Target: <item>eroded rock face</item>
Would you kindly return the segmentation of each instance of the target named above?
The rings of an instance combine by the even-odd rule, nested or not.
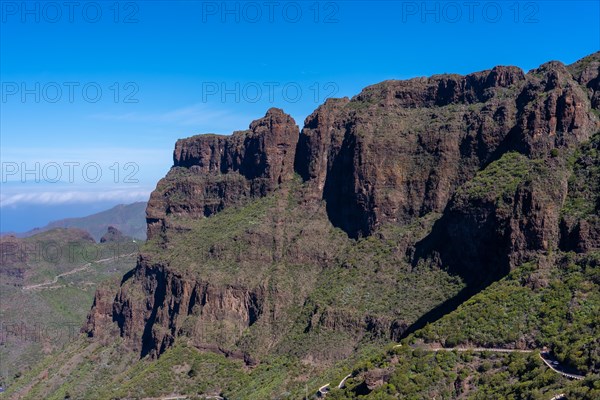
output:
[[[578,253],[583,253],[600,249],[600,218],[596,216],[589,218],[582,218],[578,219],[570,218],[566,218],[561,221],[561,231],[562,235],[561,248],[567,251],[574,251]]]
[[[524,151],[534,156],[540,156],[548,153],[551,149],[556,147],[571,146],[586,140],[599,128],[598,119],[590,110],[592,106],[586,92],[575,79],[564,65],[558,62],[550,62],[529,73],[527,84],[516,99],[516,103],[519,109],[518,123],[515,127],[515,135],[520,145],[515,148]]]
[[[388,339],[398,342],[409,325],[401,319],[382,318],[371,315],[358,315],[354,313],[350,313],[346,310],[327,309],[322,310],[317,307],[311,313],[305,329],[309,332],[317,327],[323,329],[346,333],[351,332],[358,336],[367,331],[373,337],[378,337]]]
[[[567,193],[567,172],[559,160],[550,160],[534,162],[521,155],[511,154],[502,158],[497,168],[500,173],[478,176],[456,191],[442,217],[436,223],[430,235],[417,244],[414,262],[432,255],[439,258],[439,263],[462,276],[468,282],[476,284],[483,282],[489,283],[507,274],[511,268],[533,259],[537,253],[555,250],[559,248],[561,209]],[[514,174],[502,173],[512,169]]]
[[[594,54],[589,56],[569,66],[568,68],[578,82],[587,89],[587,94],[591,101],[592,108],[600,109],[600,60],[597,53]]]
[[[213,344],[231,347],[241,336],[243,331],[257,321],[263,311],[264,288],[249,290],[240,286],[217,286],[200,279],[185,278],[163,265],[153,263],[141,256],[135,271],[124,282],[116,296],[104,290],[97,290],[94,303],[83,331],[90,336],[112,334],[117,333],[129,343],[132,349],[142,355],[157,356],[172,344],[176,336],[183,334],[193,337],[197,346],[209,348]],[[133,296],[138,293],[148,294],[143,300]]]
[[[268,180],[272,189],[293,175],[293,163],[295,146],[298,139],[298,128],[293,118],[286,114],[281,109],[271,108],[264,117],[251,123],[248,130],[235,132],[232,136],[211,135],[199,135],[191,138],[178,140],[175,146],[174,155],[174,167],[188,168],[199,174],[226,174],[230,172],[237,172],[247,179],[263,178]]]
[[[388,382],[392,373],[391,369],[375,368],[368,371],[363,374],[364,383],[369,391],[372,391],[378,388]]]
[[[299,138],[294,120],[279,109],[271,109],[265,117],[252,123],[249,130],[235,133],[231,136],[203,135],[177,141],[173,169],[159,184],[151,199],[147,212],[149,235],[165,229],[165,215],[209,216],[229,205],[251,198],[263,196],[291,177],[295,170],[313,187],[312,196],[326,199],[330,220],[353,237],[368,236],[383,223],[405,223],[431,212],[442,212],[456,188],[474,176],[475,172],[508,150],[515,150],[534,157],[546,156],[553,148],[572,146],[588,139],[600,126],[597,118],[589,109],[594,107],[598,78],[598,61],[592,56],[591,61],[577,68],[556,62],[547,63],[527,74],[515,67],[499,67],[465,76],[445,75],[401,81],[388,81],[368,87],[352,99],[330,99],[307,118]]]
[[[111,288],[102,286],[99,286],[96,290],[91,310],[88,314],[86,324],[81,329],[81,333],[88,333],[89,336],[93,337],[103,335],[105,336],[118,334],[118,331],[113,324],[113,319],[112,310],[115,299],[115,295]]]
[[[306,119],[297,148],[296,170],[326,200],[331,221],[353,237],[368,236],[382,223],[404,223],[430,212],[442,212],[456,188],[474,176],[475,172],[508,150],[516,150],[534,157],[546,156],[552,148],[572,146],[588,139],[600,127],[597,116],[590,112],[590,99],[586,91],[562,63],[551,62],[525,75],[516,67],[500,67],[466,76],[446,75],[400,81],[389,81],[369,87],[351,100],[329,100]],[[593,71],[586,70],[581,82],[592,82]]]
[[[148,239],[161,243],[167,255],[169,251],[168,234],[188,229],[177,221],[207,218],[230,206],[240,205],[279,192],[268,219],[255,222],[256,228],[238,232],[209,249],[207,259],[189,262],[197,267],[202,261],[217,260],[223,265],[253,265],[254,277],[235,271],[236,284],[226,284],[194,272],[183,273],[185,266],[153,261],[145,255],[140,258],[136,269],[124,278],[117,295],[99,290],[85,329],[93,337],[115,331],[142,355],[158,355],[184,334],[198,347],[250,360],[241,348],[259,343],[262,352],[272,351],[286,334],[277,323],[303,318],[307,334],[318,327],[351,335],[357,346],[363,333],[398,340],[409,326],[401,317],[353,313],[334,308],[316,309],[300,316],[285,314],[308,306],[304,302],[325,268],[339,268],[329,222],[352,238],[371,235],[384,225],[406,226],[420,217],[442,215],[430,233],[398,246],[414,264],[426,258],[433,259],[438,266],[455,270],[469,283],[500,277],[513,266],[529,260],[536,254],[565,246],[583,251],[596,247],[598,233],[591,219],[561,219],[561,209],[569,192],[568,171],[564,155],[600,129],[595,111],[598,85],[598,53],[586,63],[567,67],[554,61],[526,74],[516,67],[500,67],[466,76],[446,75],[400,81],[389,81],[366,88],[352,99],[330,99],[306,118],[301,134],[292,117],[275,108],[245,130],[229,136],[199,135],[176,142],[173,167],[152,194],[147,210]],[[511,152],[518,154],[515,175],[483,178],[469,187],[479,173]],[[294,283],[303,290],[283,293],[273,278],[291,276],[290,265],[316,266],[315,271],[300,276],[307,280]],[[271,327],[268,336],[247,339],[242,334],[258,323]],[[326,213],[321,210],[326,226],[311,225],[325,199]],[[294,172],[305,180],[301,188],[291,189]],[[232,255],[227,246],[243,249],[243,253]],[[293,210],[301,210],[293,219],[287,219]]]
[[[561,223],[561,249],[565,251],[573,251],[581,253],[600,249],[600,135],[596,135],[591,141],[580,148],[578,153],[578,157],[575,161],[573,175],[569,178],[567,200],[563,212]]]
[[[299,130],[294,120],[280,109],[271,108],[264,117],[251,123],[249,130],[234,132],[232,136],[212,135],[200,135],[177,141],[174,152],[174,165],[166,177],[159,182],[156,189],[152,194],[147,208],[148,238],[152,238],[168,228],[167,215],[186,216],[192,218],[207,217],[221,210],[228,205],[239,204],[249,199],[264,196],[292,177],[294,173],[294,156]]]

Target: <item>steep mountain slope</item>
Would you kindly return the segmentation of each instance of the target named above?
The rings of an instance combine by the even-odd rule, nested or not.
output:
[[[537,398],[551,398],[558,393],[565,393],[567,398],[596,399],[600,394],[600,318],[600,244],[587,234],[577,240],[575,248],[571,248],[572,235],[566,228],[562,236],[567,247],[531,254],[531,260],[515,268],[506,276],[463,303],[458,308],[420,330],[403,341],[405,348],[378,354],[369,361],[355,366],[344,390],[332,390],[330,398],[376,398],[411,397],[488,398],[492,397]],[[587,224],[598,217],[598,170],[600,159],[597,150],[600,138],[598,134],[571,154],[572,174],[568,180],[567,198],[560,212],[560,222],[553,226],[568,226],[569,221],[577,220],[577,226]],[[426,349],[444,347],[524,349],[547,349],[563,371],[588,376],[582,381],[570,381],[545,367],[537,354],[527,357],[517,355],[479,358],[478,351],[467,356],[454,353],[436,354]],[[490,185],[505,188],[514,180],[510,173],[499,176],[498,171],[515,172],[506,163],[505,156],[485,169],[455,195],[473,200],[480,198],[482,188]],[[436,375],[435,385],[424,384],[422,377]],[[505,208],[505,198],[498,198],[498,208]],[[508,192],[517,197],[519,190],[514,187]],[[535,175],[548,175],[546,170]],[[495,180],[485,179],[492,174]]]
[[[600,280],[600,255],[597,251],[587,255],[557,254],[553,263],[529,263],[517,268],[506,277],[471,298],[454,311],[407,338],[402,347],[383,352],[354,366],[343,390],[332,390],[329,397],[334,399],[351,398],[422,398],[427,397],[483,399],[490,398],[549,399],[560,393],[571,399],[596,399],[600,394],[600,347],[597,342],[600,335]],[[539,352],[547,348],[560,371],[586,376],[583,380],[568,379],[544,365]],[[465,352],[454,350],[458,346],[458,350],[483,348],[498,349],[539,349],[529,354],[487,352],[479,350]],[[444,346],[451,348],[446,352],[433,350]],[[422,380],[433,376],[432,383]]]
[[[220,394],[228,398],[298,398],[335,379],[389,341],[398,341],[444,316],[450,319],[462,312],[458,306],[471,296],[494,296],[494,287],[525,268],[523,281],[554,282],[560,274],[564,252],[574,250],[586,257],[600,247],[597,232],[597,137],[591,137],[599,131],[600,56],[598,52],[569,67],[553,61],[525,74],[516,67],[501,67],[464,76],[446,75],[400,81],[387,81],[367,88],[352,99],[330,99],[307,118],[301,132],[292,118],[279,109],[272,109],[246,129],[230,136],[202,135],[176,142],[173,168],[158,184],[147,206],[148,238],[135,268],[124,276],[119,287],[98,289],[84,332],[88,334],[61,356],[58,368],[48,360],[14,385],[11,394],[26,397],[63,397],[67,391],[78,398],[142,397],[184,393],[190,395]],[[560,355],[556,337],[536,334],[545,317],[523,328],[521,341],[512,337],[496,342],[506,346],[553,345]],[[576,260],[581,271],[592,271],[580,282],[593,282],[598,264]],[[349,384],[350,393],[368,395],[372,389],[356,389]],[[159,375],[164,383],[138,386],[131,382],[156,381]],[[535,309],[540,294],[525,292]],[[590,373],[597,371],[592,357],[584,362]],[[477,343],[474,335],[449,341]],[[448,337],[440,333],[430,339],[447,341]],[[530,271],[522,265],[540,266]],[[585,335],[596,335],[594,326]]]
[[[47,355],[55,352],[78,336],[80,328],[92,303],[95,290],[99,283],[113,277],[120,276],[135,265],[135,255],[138,247],[134,242],[97,244],[88,232],[73,228],[56,228],[22,239],[11,236],[0,237],[0,386],[10,382],[27,368],[37,363]]]

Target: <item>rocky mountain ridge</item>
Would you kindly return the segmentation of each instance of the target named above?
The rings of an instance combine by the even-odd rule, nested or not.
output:
[[[377,264],[360,265],[335,249],[350,249],[359,237],[393,242],[385,253],[392,264],[415,269],[424,263],[459,277],[469,286],[485,285],[540,254],[559,249],[587,251],[600,248],[597,218],[565,213],[564,206],[575,190],[570,184],[569,156],[600,130],[600,52],[569,66],[553,61],[525,74],[517,67],[499,67],[465,76],[445,75],[401,81],[388,81],[368,87],[352,99],[329,99],[306,119],[301,132],[292,118],[279,109],[271,109],[247,129],[229,136],[199,135],[176,142],[173,167],[152,194],[147,209],[149,246],[139,257],[137,267],[124,277],[116,296],[113,289],[98,290],[84,330],[91,337],[105,338],[118,333],[140,356],[159,356],[180,337],[189,337],[198,347],[236,355],[252,365],[268,354],[289,349],[286,329],[302,325],[305,335],[320,329],[348,334],[350,346],[327,355],[310,350],[301,357],[320,357],[328,362],[344,358],[369,334],[398,340],[415,319],[402,314],[407,310],[360,311],[332,305],[314,304],[312,299],[322,275],[333,270],[365,269]],[[246,210],[258,201],[266,202],[262,210],[219,240],[195,236],[201,224],[231,210]],[[207,327],[220,330],[220,334],[206,333]],[[288,282],[289,276],[302,276],[300,281]],[[197,250],[198,258],[184,254]],[[297,264],[305,268],[296,275]]]

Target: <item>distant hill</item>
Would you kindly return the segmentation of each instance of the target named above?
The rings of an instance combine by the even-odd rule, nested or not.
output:
[[[138,239],[146,240],[146,223],[145,216],[146,202],[137,202],[126,205],[118,205],[110,209],[84,217],[76,218],[68,218],[51,222],[45,226],[40,228],[36,228],[25,233],[16,236],[27,237],[45,231],[56,228],[77,228],[82,229],[90,233],[95,240],[99,241],[102,236],[106,233],[109,226],[115,227],[125,235]]]

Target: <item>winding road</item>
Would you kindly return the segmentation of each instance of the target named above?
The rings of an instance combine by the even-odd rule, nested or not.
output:
[[[585,378],[583,375],[574,374],[566,372],[560,367],[560,364],[556,365],[553,364],[553,362],[558,362],[554,360],[549,360],[544,357],[547,356],[547,353],[542,353],[541,352],[540,357],[547,366],[555,372],[560,374],[570,379],[581,380]]]
[[[101,263],[116,259],[114,256],[107,258],[98,260],[84,264],[69,271],[56,275],[51,281],[47,281],[37,284],[25,286],[21,287],[23,291],[52,288],[47,286],[49,286],[57,283],[59,278],[81,272],[88,269],[94,263]],[[137,252],[132,253],[120,256],[118,257],[126,257],[137,254]]]
[[[80,272],[89,269],[92,263],[103,263],[114,259],[114,257],[109,257],[84,264],[69,271],[56,275],[52,280],[32,285],[25,286],[21,289],[24,291],[40,289],[46,289],[57,283],[60,278]],[[437,347],[421,347],[423,350],[436,352],[441,351],[455,351],[462,352],[466,351],[481,352],[510,353],[530,353],[535,350],[503,349],[505,348],[487,348],[477,347],[473,348],[465,347],[455,347],[451,348]],[[549,360],[544,357],[549,355],[541,352],[540,357],[545,364],[553,371],[569,379],[582,380],[586,377],[577,374],[573,374],[563,371],[560,365],[553,365],[554,360]],[[330,382],[318,388],[317,395],[324,398],[330,390]],[[347,380],[352,377],[352,374],[347,374],[340,382],[336,388],[343,388]],[[162,400],[169,400],[186,399],[186,396],[170,396],[159,398]],[[559,400],[565,398],[565,394],[558,394],[549,400]],[[219,396],[209,396],[204,399],[224,399]],[[137,252],[124,255],[121,257],[125,257],[137,254]],[[401,347],[401,343],[392,347],[394,348]]]
[[[352,374],[348,374],[347,376],[343,378],[341,382],[338,384],[338,388],[343,388],[345,384],[346,380],[352,376]]]
[[[440,347],[418,347],[423,350],[436,352],[443,351],[457,351],[462,352],[466,351],[481,352],[510,353],[531,353],[536,350],[507,349],[503,348],[461,347],[446,348]],[[585,377],[581,375],[573,374],[563,371],[560,365],[555,365],[551,364],[556,360],[549,360],[543,357],[549,353],[540,353],[540,357],[547,366],[553,371],[570,379],[583,380]],[[317,392],[317,396],[324,398],[329,391],[330,384],[329,383],[320,387]],[[353,376],[349,374],[336,386],[339,388],[343,388],[347,379]],[[565,398],[565,394],[558,394],[549,400],[559,400]],[[400,347],[403,345],[399,344],[392,347],[394,348]]]

